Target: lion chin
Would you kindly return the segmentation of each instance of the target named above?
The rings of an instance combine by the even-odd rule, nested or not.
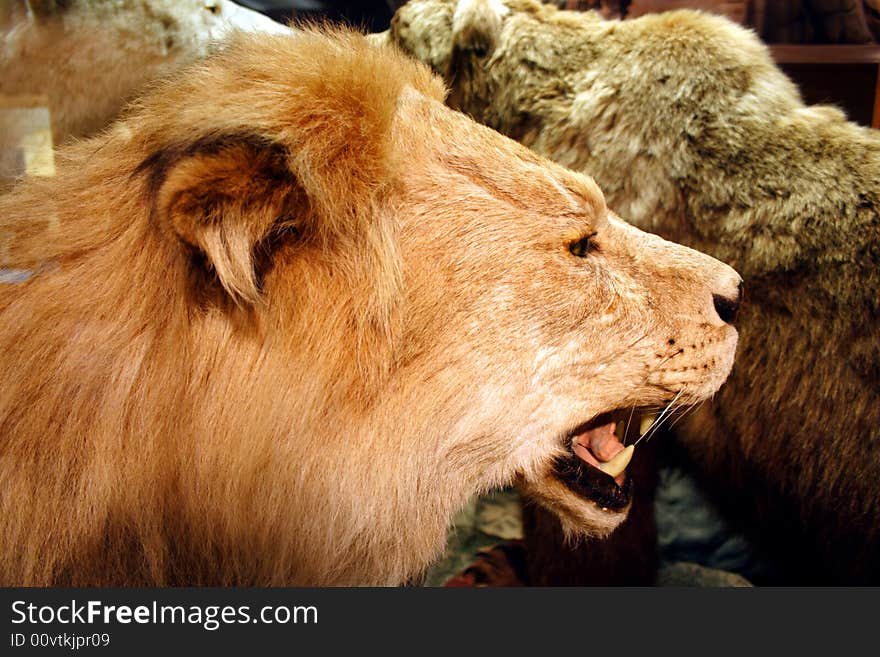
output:
[[[591,498],[577,494],[568,482],[563,480],[557,472],[551,469],[538,479],[528,479],[524,477],[517,483],[522,493],[538,502],[557,516],[566,537],[584,536],[600,538],[607,537],[625,520],[629,512],[631,503],[631,480],[627,478],[622,486],[596,478],[602,487],[615,487],[613,497],[623,505],[615,508],[602,506]]]
[[[550,461],[533,476],[521,475],[518,484],[522,492],[557,514],[566,537],[583,536],[601,538],[606,537],[626,519],[632,504],[633,481],[626,471],[639,442],[654,431],[653,427],[662,423],[654,411],[637,412],[634,408],[604,414],[577,429],[564,439],[566,452]]]

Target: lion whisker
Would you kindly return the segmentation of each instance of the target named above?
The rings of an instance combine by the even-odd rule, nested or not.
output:
[[[648,440],[669,417],[675,403],[684,392],[684,388],[682,388],[668,404],[651,426],[634,444],[635,445],[642,441],[642,439]]]
[[[681,420],[687,416],[691,415],[705,403],[705,400],[703,400],[696,404],[685,407],[684,412],[679,415],[669,426],[668,429],[670,430]]]
[[[649,333],[645,332],[637,339],[633,342],[628,345],[626,349],[630,349],[647,337],[648,337]]]
[[[672,358],[684,352],[684,349],[680,349],[665,358],[659,363],[655,367],[652,371],[652,373],[661,367]]]
[[[628,432],[631,422],[635,409],[635,404],[632,407],[624,429],[622,438],[623,438],[622,442],[625,447],[626,445],[626,441],[628,434]]]

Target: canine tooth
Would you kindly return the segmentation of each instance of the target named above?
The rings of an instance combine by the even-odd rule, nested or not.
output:
[[[623,422],[620,421],[615,424],[614,434],[621,440],[624,438],[624,430],[625,426]]]
[[[634,445],[629,445],[622,450],[613,458],[609,461],[600,464],[599,469],[612,477],[616,477],[624,471],[628,465],[634,452]]]
[[[646,414],[642,416],[640,424],[640,429],[639,431],[640,435],[644,435],[655,421],[657,417],[657,415],[653,413],[649,414]]]

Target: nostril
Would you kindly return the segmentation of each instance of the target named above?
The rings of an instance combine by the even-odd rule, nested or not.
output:
[[[743,284],[740,280],[735,297],[726,297],[719,295],[713,295],[713,304],[721,320],[731,325],[734,322],[741,303],[743,291]]]

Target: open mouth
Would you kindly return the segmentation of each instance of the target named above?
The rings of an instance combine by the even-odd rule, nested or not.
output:
[[[576,494],[591,501],[604,510],[617,512],[625,509],[632,499],[632,481],[625,473],[633,455],[636,441],[648,431],[656,418],[654,413],[641,413],[628,409],[601,415],[571,432],[567,437],[570,454],[557,460],[554,466],[555,476]]]

